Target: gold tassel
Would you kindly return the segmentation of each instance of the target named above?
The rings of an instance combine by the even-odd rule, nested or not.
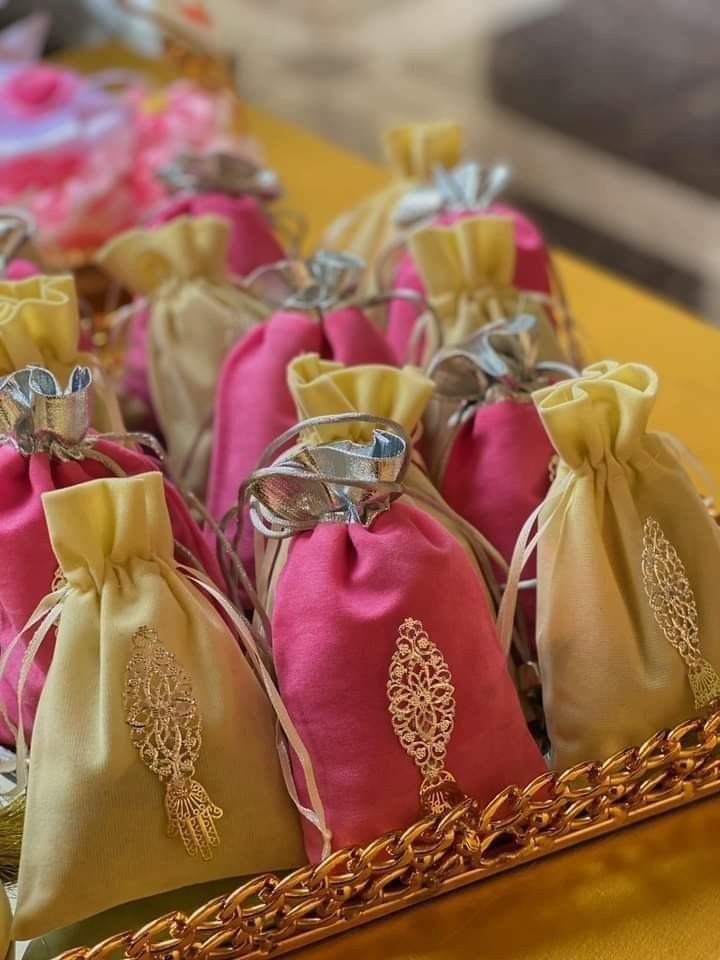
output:
[[[448,812],[463,796],[453,776],[444,767],[447,749],[453,732],[455,713],[454,688],[449,668],[440,650],[430,638],[419,620],[406,618],[400,626],[395,650],[390,665],[387,692],[393,729],[402,747],[415,763],[422,778],[420,793],[421,806],[427,813],[440,814]]]
[[[5,884],[13,884],[17,882],[25,812],[25,797],[24,793],[17,796],[7,803],[0,803],[0,883]]]

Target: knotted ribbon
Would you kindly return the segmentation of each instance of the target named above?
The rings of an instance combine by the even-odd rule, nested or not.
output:
[[[243,485],[243,497],[248,504],[251,521],[259,533],[270,539],[283,539],[327,522],[344,523],[358,522],[369,528],[377,516],[388,509],[392,501],[405,492],[402,482],[410,461],[410,439],[400,425],[386,418],[350,413],[306,419],[284,433],[267,448],[259,465]],[[320,425],[350,421],[374,424],[370,443],[359,443],[349,440],[314,445],[301,444],[269,466],[276,453],[301,432]]]
[[[277,174],[271,169],[262,167],[243,157],[223,152],[213,152],[206,154],[197,154],[190,152],[181,152],[168,164],[155,171],[155,176],[172,192],[178,191],[195,193],[216,192],[233,196],[250,195],[262,200],[273,200],[282,196],[283,191]]]
[[[561,361],[538,361],[537,317],[527,313],[520,313],[506,321],[494,321],[460,344],[439,350],[430,362],[427,373],[436,386],[425,417],[429,451],[428,464],[433,481],[441,488],[452,445],[462,425],[472,418],[480,406],[509,399],[529,403],[534,390],[561,379],[578,376],[576,369]]]
[[[260,267],[246,279],[247,289],[270,307],[291,310],[317,312],[321,318],[323,313],[337,306],[356,291],[365,267],[364,262],[354,254],[319,251],[305,260],[291,259]]]
[[[25,457],[42,452],[61,462],[80,461],[86,458],[98,461],[116,476],[125,476],[124,471],[110,456],[94,448],[98,441],[106,440],[139,444],[149,449],[160,460],[164,460],[164,453],[158,441],[151,434],[115,432],[90,434],[92,373],[89,367],[75,366],[71,372],[67,387],[63,389],[54,375],[43,367],[31,365],[0,379],[0,446],[8,445]]]
[[[465,162],[450,169],[437,165],[432,169],[432,183],[414,186],[400,199],[393,212],[394,223],[402,227],[412,227],[446,212],[471,211],[482,211],[487,209],[504,190],[511,177],[510,167],[505,164],[495,164],[488,166],[475,162]]]

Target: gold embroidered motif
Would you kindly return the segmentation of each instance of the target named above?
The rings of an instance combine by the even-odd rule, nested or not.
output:
[[[132,742],[144,763],[166,787],[165,804],[168,821],[168,837],[175,837],[179,835],[189,856],[199,854],[204,861],[212,858],[212,848],[219,846],[220,841],[213,821],[222,817],[223,811],[212,803],[204,787],[194,779],[195,765],[201,746],[201,720],[190,677],[183,670],[170,650],[163,646],[155,629],[144,625],[132,636],[132,654],[127,664],[123,699],[126,721],[130,727]]]
[[[685,662],[696,709],[703,710],[720,699],[720,678],[714,668],[700,653],[698,614],[695,599],[683,564],[674,547],[666,538],[659,524],[650,516],[645,522],[643,530],[642,572],[645,591],[656,622],[668,642],[674,647]]]
[[[400,626],[395,650],[390,665],[387,692],[393,729],[403,748],[415,763],[423,777],[420,789],[421,806],[429,813],[440,814],[447,812],[462,796],[454,778],[444,767],[448,745],[453,731],[455,714],[454,688],[449,668],[441,652],[429,637],[420,621],[408,617]]]

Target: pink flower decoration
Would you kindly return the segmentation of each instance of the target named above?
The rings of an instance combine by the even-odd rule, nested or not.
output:
[[[63,106],[71,101],[80,88],[81,84],[78,78],[70,71],[45,64],[29,65],[12,73],[0,89],[0,96],[7,107],[25,116],[37,116],[51,111]]]

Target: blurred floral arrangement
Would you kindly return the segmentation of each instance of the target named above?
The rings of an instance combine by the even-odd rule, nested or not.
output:
[[[68,255],[89,252],[118,231],[144,221],[169,190],[155,173],[181,153],[222,152],[255,161],[257,150],[249,140],[236,132],[236,99],[228,89],[210,91],[185,78],[159,91],[152,89],[142,77],[129,71],[109,71],[87,76],[62,66],[32,61],[33,49],[25,61],[14,59],[0,63],[0,205],[21,205],[36,220],[41,252],[48,261],[63,263]]]

